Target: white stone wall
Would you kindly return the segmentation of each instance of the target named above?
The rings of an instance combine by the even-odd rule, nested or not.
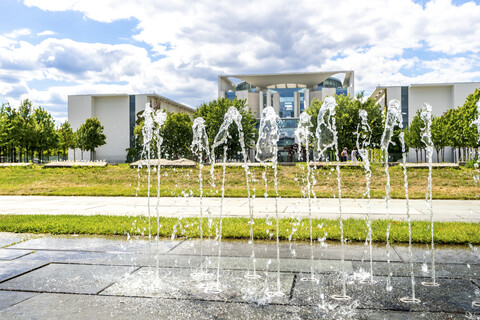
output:
[[[248,103],[247,108],[248,108],[254,113],[254,117],[259,118],[261,117],[261,113],[259,103],[260,99],[259,97],[259,93],[249,92],[248,94],[247,105]]]
[[[92,96],[86,95],[85,96],[81,95],[82,96],[68,96],[68,120],[74,132],[84,123],[86,119],[93,116],[92,107]],[[68,150],[68,160],[80,160],[82,157],[80,150],[76,149],[74,155],[74,150]],[[85,156],[89,156],[85,153],[83,154],[85,160]]]
[[[109,162],[126,162],[126,149],[130,147],[129,130],[129,95],[124,96],[93,97],[93,107],[95,115],[104,127],[104,133],[106,136],[106,144],[96,149],[94,160],[105,160]]]

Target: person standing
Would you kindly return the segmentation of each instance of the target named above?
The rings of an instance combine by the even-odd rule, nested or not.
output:
[[[342,152],[341,155],[341,160],[342,162],[346,162],[348,157],[348,151],[346,147],[345,147]]]
[[[353,162],[357,162],[357,152],[356,147],[353,147],[353,149],[351,153],[351,161]]]

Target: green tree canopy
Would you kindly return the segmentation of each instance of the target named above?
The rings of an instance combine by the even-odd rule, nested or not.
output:
[[[38,152],[39,158],[41,162],[42,156],[44,150],[48,150],[56,148],[58,145],[58,137],[57,133],[55,129],[55,123],[53,117],[44,109],[40,107],[34,109],[32,116],[33,116],[33,131],[34,135],[33,139],[32,148]]]
[[[168,112],[167,118],[160,132],[163,138],[162,151],[168,158],[172,159],[187,158],[191,156],[190,146],[192,139],[192,125],[193,123],[191,117],[185,113],[176,113]]]
[[[443,152],[445,147],[448,146],[448,137],[449,133],[446,118],[443,114],[442,116],[438,117],[433,117],[431,129],[432,136],[432,140],[437,153],[437,162],[440,162],[440,154],[442,154],[442,162],[444,158]]]
[[[421,139],[421,130],[424,126],[424,122],[420,117],[420,110],[417,110],[416,114],[413,119],[409,126],[405,131],[405,141],[406,145],[410,148],[414,148],[416,153],[416,159],[418,163],[418,151],[424,149],[425,146]]]
[[[253,112],[246,106],[245,100],[239,100],[235,98],[233,101],[226,98],[219,98],[210,102],[200,105],[194,115],[194,118],[201,117],[205,120],[205,124],[210,146],[213,145],[215,137],[219,130],[222,123],[223,123],[225,114],[230,107],[233,106],[238,110],[242,117],[242,121],[241,122],[243,129],[245,144],[245,148],[254,148],[258,137],[258,131],[255,127],[256,123]],[[228,139],[227,145],[229,158],[235,158],[237,154],[241,151],[239,140],[238,130],[235,125],[230,127],[229,132],[231,139]],[[216,154],[219,154],[220,150],[216,150]]]
[[[106,137],[103,132],[104,128],[101,124],[97,117],[86,119],[85,123],[81,125],[77,132],[77,137],[80,148],[82,150],[90,151],[90,157],[93,161],[93,153],[97,147],[104,145],[106,142]]]
[[[65,161],[66,158],[66,152],[70,149],[74,149],[76,141],[75,140],[75,135],[68,121],[66,121],[62,123],[58,129],[57,133],[59,138],[59,147],[62,151],[63,157]]]
[[[373,147],[379,143],[383,132],[381,108],[375,103],[373,99],[368,99],[364,101],[341,95],[336,95],[335,98],[337,103],[335,116],[338,135],[338,144],[340,149],[346,147],[351,151],[356,144],[356,137],[355,133],[361,121],[359,114],[360,109],[366,110],[368,114],[368,122],[372,130],[371,145]],[[311,129],[313,134],[311,139],[314,139],[317,125],[317,117],[322,103],[316,99],[314,99],[306,111],[311,117],[312,125]]]

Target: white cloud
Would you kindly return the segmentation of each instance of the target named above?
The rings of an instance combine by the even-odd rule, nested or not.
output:
[[[56,35],[57,33],[53,31],[49,30],[45,30],[45,31],[37,33],[37,36],[49,36]]]
[[[104,22],[133,18],[139,21],[133,40],[144,42],[153,48],[154,55],[135,45],[112,45],[105,43],[83,43],[67,39],[47,39],[36,45],[16,40],[21,35],[28,35],[27,31],[17,31],[17,36],[0,35],[0,92],[21,92],[22,87],[45,103],[65,90],[64,97],[71,91],[86,93],[90,90],[148,92],[154,91],[193,106],[217,96],[217,74],[234,73],[255,73],[354,69],[356,90],[371,90],[378,84],[407,84],[420,82],[467,81],[480,79],[478,60],[480,49],[480,6],[472,2],[457,6],[446,0],[431,0],[424,7],[412,1],[376,0],[361,2],[353,0],[333,1],[306,0],[302,1],[245,1],[239,2],[204,0],[197,1],[105,0],[23,0],[26,5],[52,11],[72,10],[83,13],[86,18]],[[44,91],[28,88],[28,79],[47,79],[70,82],[72,86],[51,88]],[[13,69],[19,79],[16,84],[2,84],[1,75]],[[418,56],[406,55],[406,50],[417,52]],[[52,35],[49,30],[36,34],[47,36]],[[127,83],[118,87],[118,82]]]
[[[23,29],[16,29],[11,32],[3,35],[6,37],[12,39],[16,39],[20,37],[30,35],[31,33],[30,29],[26,28],[21,28]]]

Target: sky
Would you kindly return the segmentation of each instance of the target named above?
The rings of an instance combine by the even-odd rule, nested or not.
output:
[[[114,0],[0,0],[0,102],[17,107],[23,99],[30,99],[35,106],[41,106],[48,110],[58,122],[67,120],[67,95],[98,93],[156,93],[194,108],[217,97],[217,76],[224,74],[243,74],[355,70],[355,92],[364,91],[367,96],[379,85],[408,85],[416,83],[434,83],[480,81],[480,1],[442,0],[422,1],[400,0],[313,0],[285,1],[246,0],[240,1],[198,0],[194,1]]]

